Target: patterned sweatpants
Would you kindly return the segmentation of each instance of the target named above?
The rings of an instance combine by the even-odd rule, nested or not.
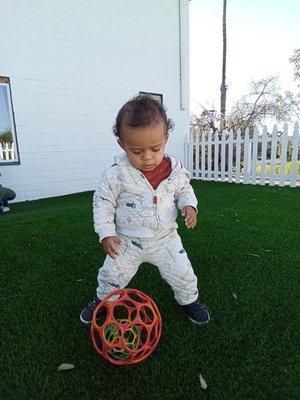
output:
[[[136,238],[117,234],[122,242],[118,248],[119,254],[115,260],[107,255],[103,265],[99,270],[98,277],[97,297],[102,300],[108,293],[117,288],[125,288],[136,273],[141,263],[147,262],[157,266],[162,277],[172,288],[176,301],[181,305],[186,305],[192,303],[198,298],[197,279],[177,231],[173,231],[162,238]]]

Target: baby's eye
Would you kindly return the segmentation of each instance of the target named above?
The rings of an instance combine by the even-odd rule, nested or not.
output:
[[[137,155],[141,153],[141,151],[132,151],[132,153]]]
[[[157,149],[153,149],[154,152],[157,152],[161,149],[159,148]]]

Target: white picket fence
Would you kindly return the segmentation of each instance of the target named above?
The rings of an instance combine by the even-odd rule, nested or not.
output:
[[[249,135],[248,128],[242,138],[240,129],[235,134],[231,131],[223,133],[214,137],[211,133],[195,137],[190,136],[186,141],[185,146],[185,164],[194,179],[211,180],[217,181],[264,185],[268,183],[271,187],[277,184],[281,186],[289,185],[291,187],[300,186],[299,163],[299,125],[297,121],[293,126],[293,131],[289,132],[288,124],[284,124],[283,130],[280,132],[275,124],[271,134],[268,133],[265,126],[261,132],[255,128],[253,135]]]
[[[0,160],[3,161],[15,160],[15,152],[14,143],[4,143],[4,144],[0,142]]]

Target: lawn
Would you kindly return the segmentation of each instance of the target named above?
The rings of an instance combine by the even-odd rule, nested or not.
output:
[[[299,350],[297,330],[299,326],[299,308],[296,300],[299,293],[299,189],[206,182],[192,182],[200,203],[199,223],[194,230],[186,230],[181,220],[179,228],[185,247],[199,277],[199,287],[205,302],[210,308],[213,321],[205,327],[197,327],[182,316],[169,288],[161,279],[156,268],[144,263],[130,284],[151,296],[159,307],[163,320],[163,331],[158,350],[143,363],[127,367],[113,367],[94,353],[89,340],[88,328],[79,322],[79,312],[94,295],[97,271],[105,256],[92,228],[91,192],[12,205],[12,212],[0,217],[1,243],[1,311],[0,315],[1,337],[0,398],[16,400],[51,399],[144,400],[188,400],[211,399],[222,400],[299,399],[300,394],[297,382],[297,365],[299,368]],[[68,371],[56,371],[60,363],[71,363],[76,367]],[[199,374],[204,378],[208,386],[206,390],[201,388]]]

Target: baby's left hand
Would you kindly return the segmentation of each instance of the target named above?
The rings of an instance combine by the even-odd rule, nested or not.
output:
[[[191,206],[184,206],[181,211],[182,214],[181,215],[185,217],[185,223],[188,229],[189,228],[193,228],[196,226],[197,222],[197,217],[196,210]]]

